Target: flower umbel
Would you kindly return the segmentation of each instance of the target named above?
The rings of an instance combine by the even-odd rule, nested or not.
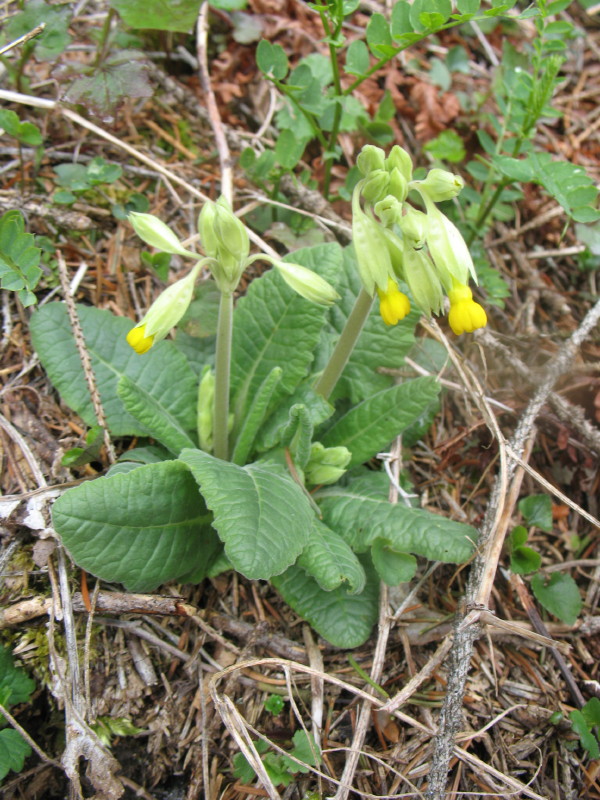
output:
[[[472,292],[470,288],[465,285],[455,284],[453,288],[448,294],[451,306],[448,318],[449,325],[455,334],[459,335],[466,332],[472,332],[477,329],[485,327],[487,323],[487,316],[483,307],[478,303],[473,300]]]
[[[398,287],[395,281],[389,278],[387,288],[384,292],[380,289],[377,290],[380,301],[380,313],[382,318],[386,325],[395,325],[405,317],[410,311],[410,302],[407,296],[399,291]]]

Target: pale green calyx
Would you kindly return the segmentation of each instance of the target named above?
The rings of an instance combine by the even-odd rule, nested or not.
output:
[[[461,176],[439,168],[435,168],[430,170],[424,180],[412,182],[411,187],[427,194],[430,199],[434,202],[440,202],[452,199],[457,196],[464,187],[464,181]]]
[[[412,247],[406,247],[404,255],[404,277],[416,306],[425,314],[429,316],[433,313],[439,314],[443,308],[443,289],[435,268],[425,249],[416,249]]]
[[[168,226],[157,217],[151,214],[136,212],[129,212],[128,219],[137,235],[147,244],[157,249],[167,253],[180,255],[185,257],[198,258],[197,255],[185,249],[176,235]]]
[[[437,271],[446,292],[450,291],[454,283],[468,284],[470,276],[477,284],[477,278],[471,255],[462,235],[458,229],[435,205],[426,193],[421,191],[421,195],[425,203],[427,214],[427,223],[426,242]]]
[[[385,290],[389,278],[394,272],[390,255],[385,236],[385,229],[371,217],[366,214],[360,206],[360,182],[354,190],[352,201],[352,222],[353,242],[357,259],[359,273],[365,290],[372,297],[376,287]]]
[[[420,248],[424,245],[426,237],[428,225],[428,219],[426,214],[407,205],[405,209],[406,212],[399,222],[400,228],[405,241],[409,245],[416,248]]]
[[[384,151],[380,148],[373,145],[365,145],[362,149],[356,160],[356,164],[361,174],[365,177],[369,176],[374,171],[384,169],[385,155]]]
[[[390,182],[390,176],[385,170],[375,170],[366,178],[361,183],[361,193],[366,202],[373,204],[383,199],[388,193],[388,189]]]
[[[207,255],[214,259],[211,271],[221,291],[229,293],[235,290],[245,268],[249,253],[250,246],[248,234],[245,226],[234,214],[225,197],[221,196],[216,203],[208,201],[204,204],[198,219],[198,228],[202,245]]]
[[[394,168],[398,169],[407,183],[411,181],[412,177],[413,167],[412,160],[408,152],[398,145],[394,145],[384,163],[387,170],[391,172]]]
[[[334,483],[342,477],[352,456],[351,452],[344,446],[326,448],[322,443],[316,442],[312,444],[308,463],[305,469],[305,476],[307,483],[314,485],[326,485]]]
[[[374,209],[375,213],[385,227],[389,228],[393,225],[401,222],[403,211],[403,204],[394,195],[389,194],[374,205]]]
[[[150,307],[140,322],[129,333],[127,339],[131,346],[139,353],[145,352],[157,342],[166,337],[172,328],[178,324],[186,312],[193,298],[194,285],[205,259],[196,264],[186,277],[175,282],[163,291]]]
[[[329,283],[313,271],[301,265],[268,257],[262,256],[263,260],[269,260],[289,286],[300,295],[311,302],[328,307],[341,297]]]

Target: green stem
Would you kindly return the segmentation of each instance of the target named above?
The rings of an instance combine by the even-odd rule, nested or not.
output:
[[[233,313],[233,294],[221,291],[216,344],[215,378],[214,413],[214,455],[223,460],[228,460],[228,433],[230,368]]]
[[[117,13],[111,8],[106,15],[100,35],[97,50],[96,58],[94,59],[93,68],[95,70],[102,64],[107,54],[110,34],[112,21]]]
[[[323,372],[314,387],[316,392],[320,394],[326,399],[330,396],[348,361],[363,327],[368,317],[373,302],[372,297],[362,288],[333,352]]]

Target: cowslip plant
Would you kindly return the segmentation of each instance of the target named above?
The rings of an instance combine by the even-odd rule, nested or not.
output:
[[[399,325],[386,325],[372,302],[377,287],[399,279],[418,281],[419,261],[401,260],[404,216],[418,213],[396,198],[403,210],[392,221],[380,210],[368,167],[365,171],[360,216],[370,220],[382,242],[392,242],[394,265],[381,275],[377,253],[329,243],[301,249],[280,260],[270,259],[273,267],[251,282],[245,296],[233,301],[240,278],[249,264],[266,256],[250,255],[247,231],[224,199],[204,205],[198,220],[204,258],[185,250],[172,230],[150,214],[129,217],[138,235],[148,244],[196,261],[187,275],[167,288],[136,325],[103,310],[80,306],[79,315],[111,435],[139,437],[140,442],[102,477],[66,491],[54,504],[54,527],[76,563],[102,579],[120,582],[133,591],[151,591],[164,581],[194,582],[231,568],[251,579],[270,580],[281,596],[323,636],[338,646],[353,647],[365,642],[377,617],[380,580],[393,585],[413,578],[418,556],[457,564],[471,557],[476,530],[414,506],[389,503],[387,475],[363,466],[402,432],[407,447],[421,437],[437,408],[439,385],[434,378],[422,377],[396,382],[378,368],[398,366],[415,345],[413,331],[419,315],[409,312]],[[68,405],[91,427],[96,421],[64,306],[57,302],[43,307],[31,317],[32,340],[46,371]],[[435,174],[416,187],[406,178],[407,189],[430,193],[432,206],[420,220],[432,262],[423,280],[466,280],[465,266],[436,267],[442,246],[432,227],[446,224],[434,208],[436,192],[448,192],[448,176],[443,177],[444,189],[423,188],[441,177]],[[175,340],[166,340],[169,329],[188,317],[191,308],[208,318],[218,309],[214,337],[195,338],[179,329]],[[201,264],[210,270],[215,291],[202,290],[197,301],[191,298]],[[396,194],[404,184],[392,169],[389,183]],[[408,172],[407,154],[394,150],[387,165],[402,159]],[[370,149],[360,162],[380,161],[383,154]],[[424,301],[413,298],[416,308],[430,312]],[[370,214],[373,201],[381,217]],[[413,246],[407,233],[406,250]]]

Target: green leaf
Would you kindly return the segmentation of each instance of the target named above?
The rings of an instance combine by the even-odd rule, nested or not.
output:
[[[472,15],[476,14],[479,10],[481,4],[481,0],[456,0],[456,7],[460,14],[468,15]]]
[[[537,571],[541,565],[541,556],[538,552],[527,546],[520,546],[513,549],[510,556],[510,568],[515,574],[524,575]]]
[[[89,182],[86,168],[83,164],[75,163],[64,163],[56,166],[54,170],[57,176],[57,184],[73,191],[82,191],[87,190],[92,187]]]
[[[239,780],[244,785],[250,784],[256,778],[256,773],[242,752],[238,752],[233,757],[233,776]]]
[[[353,407],[328,430],[322,440],[325,447],[345,446],[353,453],[348,468],[363,463],[385,447],[406,428],[418,419],[437,398],[440,390],[437,380],[431,377],[419,377],[382,391]]]
[[[146,98],[152,96],[153,90],[148,78],[147,65],[142,61],[144,54],[138,51],[126,50],[118,50],[102,61],[91,74],[83,74],[74,80],[63,98],[70,103],[83,105],[91,112],[106,119],[112,119],[117,106],[126,98]],[[170,12],[170,20],[177,20],[176,15]],[[135,0],[123,0],[124,5]],[[147,24],[137,27],[155,27]],[[151,0],[151,4],[160,0]],[[143,15],[146,19],[146,10]]]
[[[29,745],[16,730],[9,728],[0,730],[0,781],[7,775],[9,771],[19,772],[23,769],[25,760],[31,753],[31,749]]]
[[[239,465],[245,464],[252,449],[256,435],[264,420],[275,390],[281,379],[282,368],[278,366],[273,368],[259,389],[248,412],[243,421],[231,458],[232,462]]]
[[[139,421],[152,437],[162,444],[175,455],[185,448],[195,447],[196,443],[190,434],[182,425],[190,420],[182,420],[150,392],[134,383],[128,376],[124,375],[119,380],[117,386],[117,393],[123,404],[126,411]]]
[[[568,625],[573,625],[582,609],[582,602],[579,590],[573,578],[569,575],[556,572],[550,575],[547,579],[541,574],[534,575],[531,580],[531,586],[536,599],[545,609]]]
[[[309,772],[308,766],[317,767],[321,762],[321,755],[319,747],[312,736],[308,734],[303,730],[297,730],[294,734],[292,739],[294,746],[290,754],[307,766],[303,766],[290,759],[283,755],[283,762],[291,774],[301,773],[306,774]]]
[[[585,720],[589,727],[600,726],[600,699],[597,697],[593,697],[585,703],[581,710]]]
[[[385,17],[379,13],[373,13],[370,18],[366,31],[366,37],[367,43],[371,51],[375,56],[379,57],[388,55],[390,50],[395,52],[395,48],[392,45],[392,38],[389,24]]]
[[[406,34],[413,33],[413,26],[410,17],[410,12],[411,4],[405,0],[400,0],[393,5],[391,19],[391,31],[393,38],[397,39]]]
[[[23,6],[23,11],[11,17],[6,24],[6,32],[7,42],[16,39],[29,32],[43,21],[46,25],[44,31],[29,44],[24,46],[32,48],[37,59],[43,61],[54,59],[64,51],[71,39],[68,28],[72,14],[72,4],[53,4],[47,3],[42,0],[28,0]]]
[[[279,474],[259,464],[251,464],[245,467],[222,461],[200,450],[184,450],[179,459],[190,468],[208,507],[215,513],[213,525],[225,545],[225,554],[234,568],[249,578],[266,580],[282,572],[293,563],[306,545],[314,516],[309,500],[298,485],[285,474]]]
[[[389,586],[396,586],[413,578],[416,572],[417,566],[416,558],[410,554],[406,553],[396,552],[389,544],[386,540],[378,538],[373,543],[371,550],[371,554],[375,568],[382,580]]]
[[[86,172],[87,178],[92,186],[106,183],[107,184],[113,183],[121,177],[123,171],[120,165],[106,162],[102,157],[96,157],[91,159],[86,168]]]
[[[68,467],[76,467],[91,463],[100,459],[100,453],[104,443],[104,430],[101,426],[97,425],[91,428],[87,433],[85,439],[86,444],[85,448],[77,447],[66,451],[61,460],[62,465]]]
[[[80,305],[77,309],[109,429],[114,436],[148,435],[148,430],[126,411],[117,391],[118,379],[125,375],[142,390],[151,394],[155,402],[168,409],[170,414],[178,419],[186,431],[194,431],[197,380],[185,357],[176,348],[172,342],[162,341],[141,357],[126,342],[126,335],[133,325],[131,320],[113,315],[107,311]],[[56,302],[45,305],[31,316],[30,327],[33,345],[48,376],[67,404],[91,427],[97,423],[83,371],[64,304]]]
[[[276,270],[271,269],[250,284],[246,296],[239,301],[234,313],[231,370],[231,387],[232,407],[235,414],[234,437],[262,382],[276,365],[282,368],[282,378],[273,396],[273,408],[287,394],[291,393],[306,375],[312,362],[326,312],[324,308],[308,302],[288,287]],[[286,259],[313,269],[318,262],[320,269],[335,274],[341,259],[339,245],[326,244],[297,251]]]
[[[453,130],[449,129],[444,131],[423,146],[423,150],[431,154],[434,158],[447,161],[453,163],[457,163],[463,161],[466,155],[464,144],[460,136]]]
[[[334,397],[348,397],[356,403],[393,384],[393,378],[378,372],[379,368],[398,368],[414,343],[414,328],[420,315],[414,311],[396,327],[390,328],[383,323],[375,303],[334,392]],[[318,358],[319,366],[323,368],[335,341],[342,331],[350,314],[362,286],[353,249],[345,248],[343,252],[343,270],[334,286],[342,298],[328,312],[329,332],[322,342]]]
[[[362,39],[357,39],[350,44],[346,54],[345,71],[350,74],[361,76],[368,72],[370,65],[370,58],[367,46]]]
[[[13,210],[5,213],[0,219],[0,288],[18,292],[19,299],[26,306],[34,304],[36,299],[32,292],[36,287],[42,272],[38,265],[41,257],[41,249],[33,245],[35,241],[33,234],[25,233],[23,217],[19,211]]]
[[[38,146],[42,144],[43,140],[39,128],[30,122],[21,122],[17,114],[11,110],[5,109],[0,109],[0,128],[3,128],[7,134],[13,136],[18,139],[21,143],[32,146]]]
[[[29,677],[23,669],[15,666],[11,652],[4,646],[0,644],[0,695],[3,699],[2,704],[8,708],[15,705],[28,702],[36,686],[35,682]]]
[[[368,475],[352,480],[346,487],[336,486],[320,490],[316,498],[323,514],[323,522],[343,537],[355,552],[366,552],[377,539],[385,539],[394,551],[424,556],[429,559],[452,563],[463,563],[472,555],[478,536],[477,531],[472,527],[421,509],[410,508],[401,503],[391,504],[379,486]]]
[[[535,526],[547,532],[552,532],[553,528],[552,511],[552,503],[549,495],[532,495],[520,500],[518,504],[519,509],[529,526]]]
[[[201,0],[146,0],[142,3],[137,0],[111,0],[110,4],[120,15],[125,23],[133,29],[153,29],[186,33],[192,30],[196,22]]]
[[[297,139],[293,131],[289,129],[284,129],[277,139],[275,147],[275,153],[277,161],[284,169],[291,170],[296,166],[302,157],[306,144],[306,139]]]
[[[350,593],[354,594],[362,592],[365,586],[366,576],[361,563],[346,542],[336,533],[330,529],[319,520],[314,519],[308,543],[298,560],[297,565],[314,578],[324,591],[331,591],[346,583]]]
[[[137,467],[130,472],[87,482],[67,491],[55,502],[52,515],[54,526],[64,545],[79,566],[104,580],[122,583],[130,591],[151,591],[164,582],[178,578],[193,570],[208,566],[207,557],[214,549],[214,534],[210,527],[211,517],[199,495],[196,483],[185,466],[176,460]]]
[[[574,709],[569,715],[574,731],[579,737],[583,749],[587,751],[591,759],[596,759],[600,758],[600,750],[598,741],[589,728],[586,720],[581,711]]]
[[[330,592],[324,591],[314,579],[297,566],[290,567],[283,575],[274,577],[271,581],[286,603],[298,614],[302,617],[324,638],[335,646],[343,648],[354,648],[363,644],[369,636],[378,616],[379,584],[376,574],[368,560],[363,560],[363,564],[367,577],[365,588],[360,594],[350,594],[346,587],[341,586]]]
[[[283,80],[288,72],[289,66],[287,57],[282,46],[277,43],[273,44],[267,40],[263,39],[259,43],[256,50],[256,57],[257,65],[263,74],[275,80]]]
[[[283,710],[285,706],[285,702],[280,695],[272,694],[265,700],[264,705],[265,710],[274,716],[279,716]]]
[[[491,160],[503,175],[511,180],[524,182],[528,182],[535,179],[535,171],[534,166],[528,158],[518,159],[507,156],[497,155],[492,155]]]

